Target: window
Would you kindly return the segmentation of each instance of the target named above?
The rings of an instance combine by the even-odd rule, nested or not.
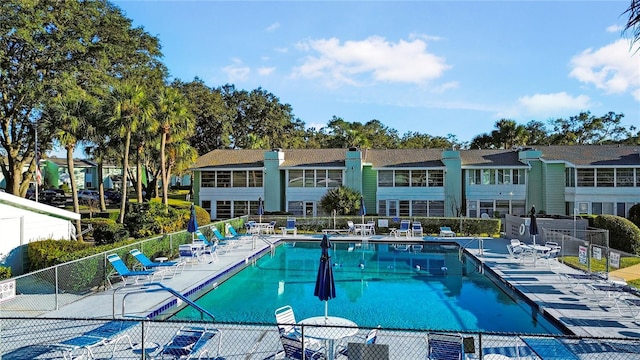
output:
[[[291,187],[303,187],[303,170],[289,170],[289,179],[288,186]]]
[[[328,170],[328,187],[338,187],[342,185],[342,177],[343,171],[341,170]]]
[[[248,205],[247,201],[234,201],[234,217],[242,216],[245,215],[249,215],[248,206]]]
[[[410,216],[410,204],[409,200],[400,200],[399,203],[399,216]]]
[[[303,202],[301,201],[291,201],[289,202],[288,203],[288,212],[292,213],[294,215],[298,216],[302,216],[304,215],[303,210]]]
[[[510,213],[509,204],[509,200],[496,200],[496,206],[495,210],[499,213],[500,217],[504,217],[505,214],[509,214]]]
[[[509,169],[499,169],[497,170],[498,180],[498,184],[511,184],[511,170]]]
[[[596,176],[597,174],[597,186],[600,187],[613,187],[614,185],[614,169],[597,169]]]
[[[304,170],[304,187],[311,188],[315,187],[315,171],[313,170]]]
[[[566,168],[565,171],[565,186],[568,187],[575,187],[575,169],[573,168]]]
[[[512,181],[514,185],[524,185],[525,183],[525,170],[523,169],[513,169],[513,176]]]
[[[211,213],[211,201],[207,200],[203,200],[201,203],[201,207],[206,210],[210,213]]]
[[[378,203],[378,214],[381,216],[388,216],[387,212],[386,211],[386,201],[384,200],[379,200]]]
[[[217,201],[216,204],[216,218],[221,219],[227,219],[231,218],[231,202],[229,201]]]
[[[494,211],[494,205],[493,201],[480,201],[480,215],[482,218],[482,215],[486,213],[489,217],[493,217]]]
[[[382,170],[378,171],[378,187],[393,187],[393,171],[391,170]]]
[[[413,200],[412,203],[412,216],[428,216],[427,205],[427,201],[423,200]]]
[[[247,172],[245,171],[233,171],[232,175],[233,183],[233,187],[247,187]]]
[[[483,169],[482,172],[482,184],[485,185],[495,185],[495,170],[493,169]]]
[[[480,185],[482,184],[481,177],[481,170],[477,169],[473,170],[469,170],[469,178],[470,184],[476,185]]]
[[[592,205],[592,214],[597,215],[603,214],[602,213],[602,203],[598,202],[593,202]]]
[[[327,171],[325,170],[317,170],[316,173],[316,181],[315,186],[318,187],[327,187],[328,182],[327,175]]]
[[[205,171],[201,172],[201,187],[215,187],[215,172],[213,171]]]
[[[412,170],[411,173],[411,186],[414,187],[424,187],[427,185],[426,182],[426,170]]]
[[[444,186],[444,171],[442,170],[429,170],[428,173],[429,178],[428,182],[428,186],[431,187],[440,187]]]
[[[248,187],[263,187],[263,171],[261,170],[250,170],[248,173]]]
[[[578,170],[577,168],[577,186],[580,187],[592,187],[595,185],[594,180],[594,169],[583,169],[579,168]]]
[[[396,170],[395,173],[395,184],[393,184],[397,187],[409,187],[410,171],[408,170]]]
[[[436,217],[444,217],[445,214],[444,209],[444,201],[430,201],[429,204],[429,216]]]
[[[230,187],[231,183],[231,172],[229,171],[219,171],[217,172],[216,181],[216,187],[223,188],[225,188]]]
[[[619,187],[633,187],[634,185],[634,169],[616,169],[616,186]]]

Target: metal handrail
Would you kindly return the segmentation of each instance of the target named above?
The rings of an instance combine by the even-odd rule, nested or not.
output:
[[[170,293],[194,308],[201,313],[201,320],[204,320],[204,315],[209,316],[215,322],[215,316],[211,313],[183,295],[177,291],[160,283],[147,283],[145,284],[136,285],[140,288],[140,290],[127,293],[123,296],[122,303],[122,311],[121,316],[124,317],[126,312],[125,313],[125,308],[126,298],[130,295],[144,293],[151,293],[156,292],[165,291]],[[125,287],[121,287],[114,290],[112,297],[112,316],[115,320],[115,297],[118,290],[125,289],[130,289],[131,287],[127,288]],[[153,289],[149,289],[149,287],[154,286],[160,287]]]

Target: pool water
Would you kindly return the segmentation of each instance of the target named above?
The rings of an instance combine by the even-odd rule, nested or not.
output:
[[[399,251],[389,244],[371,244],[363,246],[334,242],[330,252],[336,286],[336,298],[328,301],[328,314],[350,319],[364,327],[382,326],[387,328],[452,330],[457,331],[485,331],[560,334],[561,332],[540,315],[534,314],[526,302],[512,298],[499,288],[486,276],[478,272],[478,266],[472,261],[460,261],[458,250],[433,244],[416,251]],[[262,323],[275,324],[274,309],[291,304],[298,320],[324,314],[325,304],[313,295],[321,250],[318,242],[298,242],[293,246],[278,246],[273,256],[266,255],[198,299],[197,303],[213,313],[219,322]],[[199,313],[186,307],[174,316],[178,319],[199,319]]]

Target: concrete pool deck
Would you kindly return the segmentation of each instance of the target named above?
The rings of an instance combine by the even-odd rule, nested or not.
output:
[[[556,320],[572,333],[582,337],[640,339],[640,321],[620,313],[611,301],[601,303],[586,296],[581,286],[573,287],[566,281],[562,280],[561,274],[578,271],[559,263],[550,268],[545,260],[538,260],[535,265],[530,262],[523,263],[510,258],[506,247],[508,239],[484,239],[482,252],[478,247],[479,242],[474,238],[423,238],[390,237],[383,234],[364,238],[369,242],[457,242],[483,266],[483,271],[491,272],[500,277],[507,288],[519,293],[538,311],[536,316],[547,316]],[[124,315],[142,317],[159,308],[174,297],[168,293],[127,295],[126,303],[124,297],[128,286],[115,292],[111,289],[88,296],[54,311],[47,312],[39,317],[61,319],[69,318],[104,319],[120,318]],[[268,242],[258,239],[254,242],[248,237],[234,248],[229,248],[225,253],[221,253],[216,261],[206,261],[186,266],[183,272],[163,280],[162,284],[184,294],[205,282],[210,281],[202,290],[216,286],[211,279],[236,267],[241,263],[251,263],[254,255],[271,249],[269,242],[275,243],[279,240],[320,241],[321,235],[309,235],[299,234],[295,236],[267,235]],[[226,359],[265,359],[279,343],[276,328],[252,327],[247,325],[242,327],[224,326],[223,351]],[[391,347],[392,359],[414,358],[410,354],[424,352],[424,336],[416,333],[415,339],[411,341],[411,334],[389,332],[384,337]],[[164,343],[168,333],[173,333],[179,325],[168,322],[162,333],[152,333],[146,339],[152,343]],[[363,241],[363,236],[331,236],[335,241],[354,242]],[[238,352],[233,342],[253,344],[250,350]],[[597,354],[580,356],[581,359],[598,359]],[[152,327],[159,328],[164,323],[152,323]],[[59,336],[64,338],[76,333],[70,332]],[[11,316],[11,312],[3,311],[2,316]],[[384,329],[384,319],[379,321]]]

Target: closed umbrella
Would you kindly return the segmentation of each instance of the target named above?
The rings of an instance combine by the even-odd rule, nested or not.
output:
[[[325,302],[325,320],[328,316],[328,300],[336,297],[334,280],[329,253],[329,248],[331,248],[331,243],[329,240],[327,235],[325,233],[320,245],[322,250],[318,272],[315,286],[314,295],[318,297],[320,300]]]
[[[530,213],[530,220],[529,233],[532,235],[533,239],[533,244],[535,247],[536,243],[536,235],[540,233],[539,232],[536,219],[536,213],[535,206],[532,206]]]
[[[258,208],[259,222],[259,223],[263,223],[262,222],[261,218],[264,213],[264,207],[262,198],[260,196],[259,201]]]
[[[362,224],[364,224],[364,216],[366,215],[366,211],[365,202],[363,197],[361,197],[360,202],[360,209],[359,214],[361,215],[362,219]]]
[[[193,235],[197,230],[198,232],[198,227],[196,215],[195,207],[192,203],[190,210],[190,218],[188,223],[187,230],[190,233],[192,233],[192,237],[193,239]]]

